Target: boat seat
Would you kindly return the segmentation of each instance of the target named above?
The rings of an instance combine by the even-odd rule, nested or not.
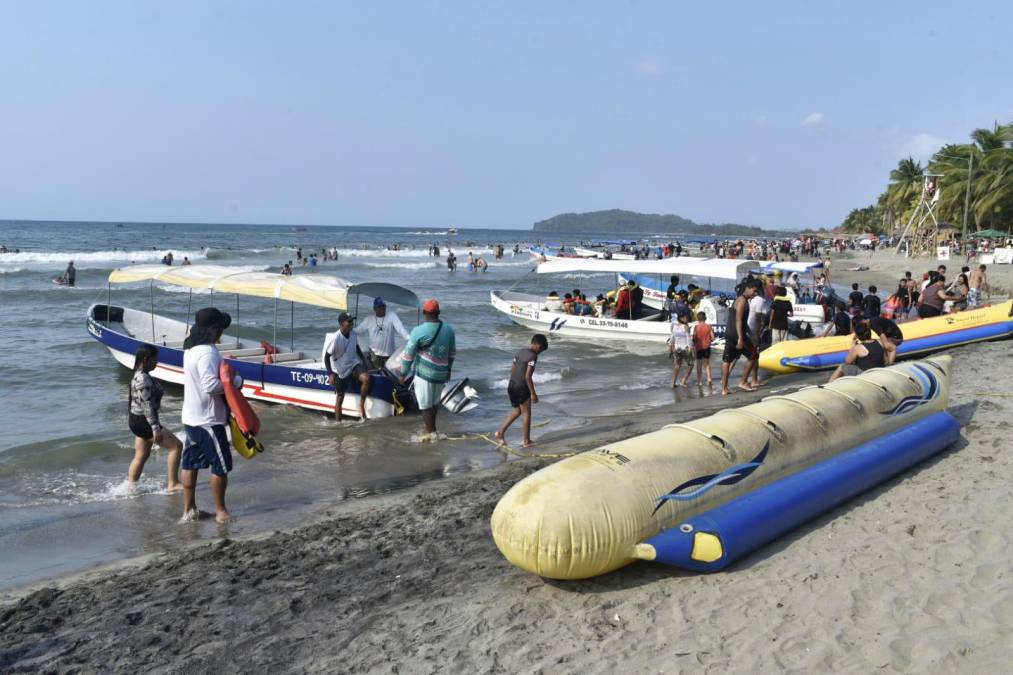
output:
[[[233,359],[247,360],[251,357],[262,357],[265,353],[265,348],[250,348],[246,349],[237,349],[221,353],[223,357]]]
[[[317,362],[317,359],[308,358],[292,361],[285,361],[286,365],[291,366],[307,364]]]
[[[275,354],[271,360],[275,363],[283,363],[281,362],[289,363],[297,361],[304,360],[304,352],[291,352],[287,353]]]
[[[178,341],[173,341],[163,342],[162,346],[175,349],[181,349],[183,346],[185,341],[183,339]]]

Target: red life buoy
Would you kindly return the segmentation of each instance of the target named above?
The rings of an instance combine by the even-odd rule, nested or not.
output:
[[[259,419],[240,390],[237,390],[233,383],[235,373],[229,362],[222,360],[219,373],[223,386],[225,397],[232,414],[236,419],[240,429],[245,434],[257,434],[261,428]]]

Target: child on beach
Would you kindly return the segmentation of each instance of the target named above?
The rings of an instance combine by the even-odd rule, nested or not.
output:
[[[151,377],[150,372],[158,365],[158,348],[145,344],[138,349],[135,356],[134,371],[130,386],[128,413],[128,425],[135,437],[134,442],[135,453],[128,470],[128,486],[132,488],[136,487],[155,442],[167,450],[168,486],[169,494],[183,490],[179,477],[180,454],[182,446],[175,434],[162,428],[159,416],[160,407],[163,391],[162,385]]]
[[[695,353],[697,376],[697,386],[701,385],[701,374],[706,368],[706,382],[707,386],[712,386],[712,374],[710,361],[711,347],[714,337],[713,328],[707,323],[706,314],[702,311],[697,313],[697,323],[693,330],[692,340]]]
[[[531,418],[531,406],[539,401],[533,382],[533,374],[539,354],[549,349],[546,336],[535,333],[528,348],[520,349],[514,357],[508,387],[508,396],[513,409],[508,415],[503,425],[495,434],[495,438],[501,443],[505,443],[505,434],[514,421],[523,415],[523,447],[528,448],[535,444],[530,438]]]
[[[674,363],[671,387],[686,386],[692,373],[695,358],[693,348],[691,330],[689,324],[689,314],[681,312],[671,326],[672,332],[668,340],[668,347],[669,357],[674,359]],[[681,382],[678,379],[684,364],[687,372]]]

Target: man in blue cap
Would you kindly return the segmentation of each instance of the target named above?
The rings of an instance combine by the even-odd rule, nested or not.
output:
[[[386,304],[382,297],[376,297],[373,303],[374,314],[368,317],[355,329],[358,334],[364,338],[368,351],[367,359],[370,369],[377,370],[384,367],[388,359],[396,350],[396,336],[400,335],[403,340],[408,341],[409,335],[398,316],[392,311],[388,311]]]

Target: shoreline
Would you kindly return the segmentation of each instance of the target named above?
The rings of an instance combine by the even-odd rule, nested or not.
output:
[[[254,669],[403,672],[576,670],[611,671],[629,667],[740,672],[774,669],[1001,670],[1013,657],[1013,583],[1008,574],[1008,549],[1013,540],[1013,520],[1005,509],[1013,492],[1003,478],[1013,466],[1005,447],[1013,398],[983,391],[982,381],[1006,355],[1008,341],[949,350],[959,361],[950,408],[965,428],[957,446],[763,548],[718,574],[696,575],[640,562],[599,578],[568,582],[541,579],[511,566],[497,551],[487,525],[493,508],[506,488],[547,462],[521,461],[339,506],[321,520],[295,529],[201,544],[146,559],[129,561],[0,597],[0,664],[6,673],[103,667],[236,672]],[[645,412],[643,419],[597,420],[577,444],[584,449],[658,425],[700,416],[699,405]],[[758,398],[754,393],[722,400],[738,406]],[[564,438],[545,441],[546,452],[576,441]]]

